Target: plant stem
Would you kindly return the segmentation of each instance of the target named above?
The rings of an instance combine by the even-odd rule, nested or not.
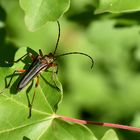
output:
[[[58,115],[57,114],[56,118],[59,118],[65,121],[71,122],[79,124],[84,124],[82,125],[88,124],[102,126],[116,128],[128,130],[138,132],[140,132],[140,128],[130,126],[117,124],[110,123],[98,122],[89,121],[77,119],[64,116]]]

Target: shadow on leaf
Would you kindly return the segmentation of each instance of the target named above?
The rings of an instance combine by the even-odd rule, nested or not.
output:
[[[23,140],[31,140],[31,139],[25,136],[24,135]]]

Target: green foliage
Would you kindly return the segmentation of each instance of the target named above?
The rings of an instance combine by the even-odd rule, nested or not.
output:
[[[63,140],[67,139],[74,140],[97,140],[93,133],[101,140],[124,140],[139,139],[139,134],[118,130],[117,134],[112,130],[107,130],[101,127],[89,126],[90,129],[85,126],[66,122],[55,117],[56,113],[88,120],[118,123],[129,125],[140,126],[139,119],[140,97],[139,93],[140,89],[140,48],[139,33],[140,29],[139,20],[139,12],[131,13],[124,13],[128,11],[139,11],[140,5],[138,1],[134,1],[102,0],[98,1],[86,0],[79,1],[71,0],[71,7],[69,0],[58,1],[56,0],[42,0],[36,1],[28,0],[20,0],[20,6],[18,1],[1,0],[0,15],[0,81],[0,92],[5,86],[5,77],[12,74],[15,69],[20,69],[25,68],[25,64],[32,61],[30,59],[26,59],[22,62],[17,63],[13,65],[4,63],[7,61],[12,61],[17,59],[29,51],[33,52],[41,48],[45,55],[54,50],[58,31],[57,24],[52,22],[48,23],[48,21],[55,21],[59,19],[61,26],[61,35],[59,47],[57,51],[58,54],[65,52],[76,51],[87,53],[93,57],[95,62],[93,70],[90,70],[90,62],[84,56],[70,56],[56,60],[59,65],[59,71],[58,78],[55,74],[55,80],[60,90],[59,91],[47,84],[46,80],[52,83],[52,77],[50,72],[42,72],[44,78],[40,77],[40,83],[38,87],[32,112],[32,117],[28,120],[28,105],[26,95],[27,91],[31,99],[33,95],[36,79],[21,91],[17,92],[15,88],[20,76],[15,76],[10,88],[5,91],[0,97],[0,138],[4,140],[22,139],[24,140],[33,139]],[[64,88],[64,98],[62,101],[63,95],[62,85]],[[105,14],[94,15],[93,12]],[[116,14],[105,13],[105,12],[120,13]],[[24,17],[27,26],[24,25]],[[29,30],[35,31],[32,34]],[[22,46],[29,46],[31,49]],[[25,16],[22,10],[24,10]],[[9,77],[6,79],[9,81]],[[119,139],[117,136],[119,133]]]
[[[107,131],[101,140],[119,140],[116,134],[113,130],[111,130],[111,129]]]
[[[40,83],[38,89],[37,87],[35,100],[33,106],[31,119],[27,119],[28,113],[28,105],[27,101],[26,94],[30,94],[30,99],[31,101],[33,94],[35,85],[35,81],[32,86],[32,84],[30,84],[18,93],[15,89],[16,85],[19,80],[18,78],[14,79],[11,88],[6,90],[1,96],[0,99],[0,110],[3,112],[0,117],[0,126],[1,124],[0,133],[0,137],[3,139],[8,138],[6,139],[12,140],[17,139],[21,139],[25,137],[35,140],[38,139],[42,140],[46,139],[50,140],[61,139],[59,140],[65,139],[68,137],[74,140],[79,138],[85,140],[83,139],[95,140],[95,138],[93,134],[85,127],[80,125],[74,124],[70,124],[66,122],[55,119],[55,113],[58,107],[58,104],[61,102],[62,98],[62,87],[56,76],[55,81],[60,91],[57,89],[51,86],[47,83],[45,82],[47,76],[47,82],[51,83],[52,75],[48,71],[47,74],[42,74],[43,77],[44,78],[40,79]],[[17,62],[19,63],[15,64],[10,68],[1,68],[2,73],[1,74],[1,79],[8,75],[7,79],[9,79],[14,70],[21,67],[22,68],[24,64],[23,62]],[[22,48],[20,49],[19,49],[15,56],[15,60],[16,60],[21,56],[22,56],[28,52],[28,48]],[[0,86],[1,86],[1,90],[4,86],[4,81]],[[23,61],[27,63],[31,61],[27,60],[29,61]]]
[[[132,121],[132,125],[138,127],[140,127],[140,113],[138,113],[134,116],[134,120]]]
[[[110,0],[104,1],[106,0],[100,0],[98,8],[96,9],[96,13],[110,12],[115,13],[127,12],[138,11],[140,10],[140,1],[134,0],[133,1],[127,0],[122,0],[124,1],[118,0]]]
[[[20,4],[21,6],[24,10],[26,15],[25,16],[25,22],[28,28],[32,31],[38,28],[44,24],[48,21],[54,21],[58,19],[59,17],[63,15],[63,13],[67,11],[70,4],[70,0],[39,0],[24,0],[20,0]]]

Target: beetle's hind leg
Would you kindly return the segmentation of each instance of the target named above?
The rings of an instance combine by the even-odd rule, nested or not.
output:
[[[7,77],[5,79],[5,83],[6,87],[4,88],[9,88],[11,84],[12,80],[16,73],[19,74],[25,73],[27,71],[25,70],[21,69],[23,70],[15,70],[12,75],[8,84],[7,83],[7,79],[6,81]]]
[[[13,77],[14,79],[15,74],[21,74],[26,72],[26,70],[16,70],[9,76],[6,76],[5,79],[5,87],[1,92],[0,90],[0,94],[4,92],[4,91],[10,87]],[[11,75],[11,78],[10,79],[8,83],[7,82],[7,77],[8,79]]]
[[[34,93],[31,101],[30,100],[28,93],[26,93],[28,104],[29,109],[29,113],[28,118],[30,118],[32,114],[32,108],[35,97],[36,93],[36,90],[39,84],[39,76],[37,76],[37,81],[36,81]]]

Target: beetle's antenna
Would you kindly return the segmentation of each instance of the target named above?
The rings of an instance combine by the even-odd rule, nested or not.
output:
[[[56,44],[55,49],[53,53],[53,56],[55,54],[57,49],[60,37],[60,24],[58,20],[57,19],[58,29],[58,36]]]
[[[57,57],[55,58],[59,57],[72,54],[78,54],[88,56],[86,57],[90,58],[92,65],[91,63],[91,68],[93,68],[94,62],[93,58],[87,54],[80,52],[68,52],[70,53],[66,53],[54,56]]]

